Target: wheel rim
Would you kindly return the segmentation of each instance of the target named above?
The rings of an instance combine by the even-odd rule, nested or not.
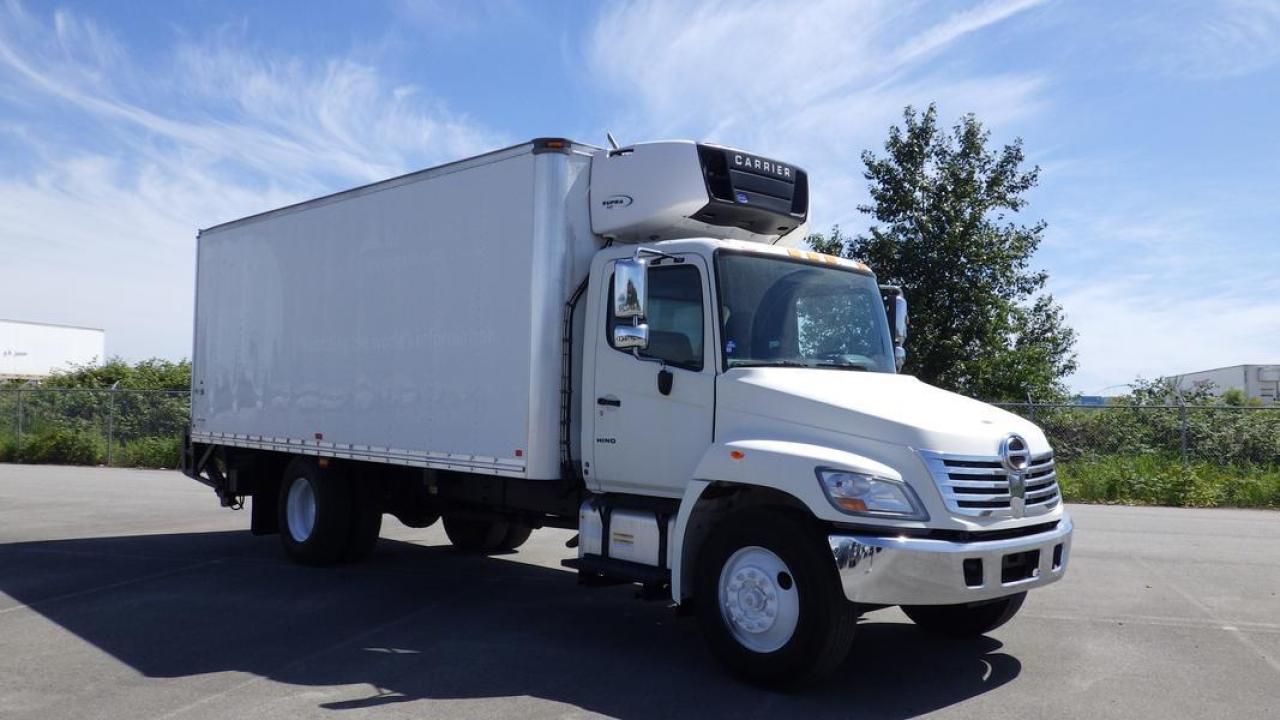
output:
[[[780,649],[791,639],[798,623],[800,611],[799,593],[790,569],[782,559],[770,550],[756,546],[747,546],[736,551],[724,564],[719,581],[721,614],[730,632],[741,645],[754,652],[767,653]]]
[[[317,509],[315,493],[312,484],[309,479],[300,476],[294,479],[291,483],[286,502],[286,514],[289,532],[294,541],[301,543],[306,541],[312,533],[315,525]]]

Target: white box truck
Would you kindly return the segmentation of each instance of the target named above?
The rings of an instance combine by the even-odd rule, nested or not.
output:
[[[808,211],[808,176],[798,167],[727,147],[678,141],[601,149],[561,139],[539,140],[220,225],[199,233],[191,424],[182,467],[234,508],[251,498],[253,533],[278,533],[289,557],[311,565],[355,561],[372,552],[384,513],[417,528],[441,520],[453,545],[472,552],[512,550],[543,526],[577,529],[576,556],[564,560],[584,584],[631,582],[696,613],[711,648],[734,672],[759,683],[789,685],[834,669],[850,649],[858,614],[895,605],[927,630],[957,637],[987,632],[1014,616],[1027,592],[1063,577],[1073,528],[1062,506],[1050,447],[1042,431],[1021,417],[898,374],[906,328],[906,300],[859,262],[784,247],[781,238],[802,235]]]

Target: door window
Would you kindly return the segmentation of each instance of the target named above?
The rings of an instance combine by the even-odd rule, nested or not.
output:
[[[649,346],[640,352],[640,356],[662,360],[673,366],[698,371],[703,368],[704,342],[703,293],[700,274],[696,267],[689,265],[651,266],[648,272],[648,315],[645,320],[649,327]],[[613,329],[619,323],[610,310],[607,314],[607,338],[612,346]],[[613,298],[613,281],[611,277],[608,297]],[[630,354],[630,349],[619,350]]]

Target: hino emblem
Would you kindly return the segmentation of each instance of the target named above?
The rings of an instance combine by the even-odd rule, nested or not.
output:
[[[1026,472],[1030,465],[1031,458],[1028,444],[1022,436],[1015,434],[1010,434],[1003,439],[1000,446],[1000,456],[1001,462],[1008,475],[1008,479],[1011,511],[1015,517],[1022,517],[1025,512],[1026,488]]]

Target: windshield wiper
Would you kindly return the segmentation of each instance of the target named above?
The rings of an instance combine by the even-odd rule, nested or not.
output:
[[[731,361],[730,367],[783,367],[810,368],[815,367],[811,364],[790,360],[750,360],[746,361]]]
[[[868,365],[857,363],[815,362],[804,362],[792,360],[748,360],[744,361],[734,361],[729,367],[783,367],[817,369],[834,369],[860,371],[870,371],[874,369]]]
[[[865,364],[857,363],[847,363],[821,362],[814,365],[816,367],[845,370],[860,371],[866,372],[871,371],[873,368]]]

